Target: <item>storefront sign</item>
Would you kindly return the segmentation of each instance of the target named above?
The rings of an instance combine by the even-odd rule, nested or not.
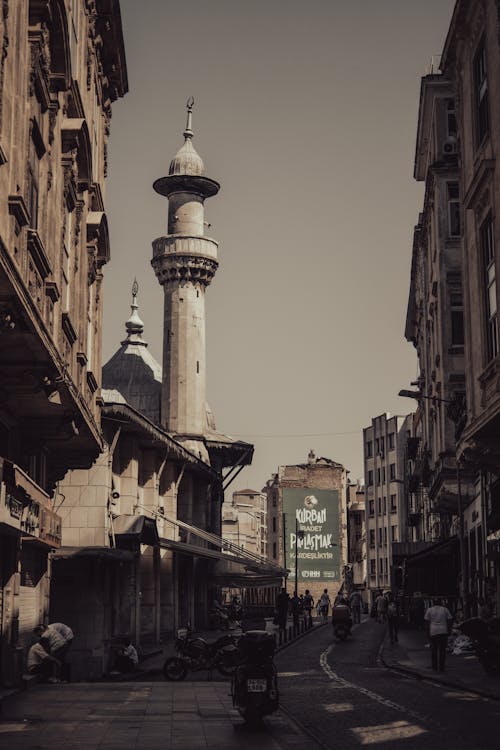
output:
[[[310,488],[284,488],[283,493],[283,504],[285,535],[286,567],[290,569],[290,577],[295,578],[295,559],[297,558],[298,581],[304,584],[317,580],[340,581],[339,502],[339,491]]]

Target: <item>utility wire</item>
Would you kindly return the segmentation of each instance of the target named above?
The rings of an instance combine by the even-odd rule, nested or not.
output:
[[[281,434],[249,434],[247,433],[243,434],[233,433],[234,437],[243,438],[290,438],[313,437],[321,437],[328,436],[330,437],[347,435],[360,434],[363,430],[359,430],[340,432],[319,433]]]

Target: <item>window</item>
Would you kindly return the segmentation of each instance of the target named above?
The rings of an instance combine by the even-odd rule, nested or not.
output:
[[[394,480],[396,477],[396,467],[394,463],[392,463],[389,468],[390,476],[390,480]]]
[[[272,528],[273,532],[276,532],[277,530],[276,518],[277,517],[273,516],[272,521]]]
[[[383,562],[384,564],[383,558],[379,558],[379,574],[382,575],[383,573]]]
[[[388,559],[386,558],[384,558],[384,571],[386,575],[388,572]]]
[[[275,542],[273,542],[273,558],[276,559],[277,559],[277,543]]]
[[[451,346],[464,346],[464,329],[463,306],[462,293],[451,293],[450,297],[451,319]]]
[[[394,433],[390,433],[388,436],[388,450],[393,450],[394,448]]]
[[[366,445],[366,457],[368,458],[372,456],[372,449],[373,445],[372,441],[368,441]]]
[[[385,442],[384,437],[381,437],[380,440],[380,451],[383,455],[385,448]]]
[[[392,494],[390,497],[390,507],[391,513],[393,513],[397,512],[397,507],[396,494]]]
[[[485,43],[483,38],[479,46],[473,61],[473,76],[475,107],[476,135],[477,145],[479,146],[489,131],[489,113],[488,92],[487,69],[487,63]]]
[[[454,99],[451,98],[446,100],[447,112],[447,138],[453,138],[457,136],[457,131],[455,105]]]
[[[448,217],[448,235],[451,237],[455,237],[460,236],[461,232],[460,202],[459,193],[459,186],[458,182],[447,182],[447,195]]]
[[[377,484],[380,484],[381,482],[381,471],[379,467],[377,470]]]
[[[382,500],[379,496],[378,501],[378,515],[381,515],[382,511]]]
[[[384,527],[383,532],[383,539],[384,545],[387,545],[387,529],[388,528]]]
[[[276,507],[277,505],[277,494],[278,493],[274,492],[272,494],[272,503],[273,507]]]
[[[387,499],[384,495],[383,500],[383,514],[385,515],[387,512]]]
[[[368,473],[368,486],[372,486],[373,484],[373,472],[371,469]]]
[[[27,186],[27,206],[30,217],[30,227],[37,230],[38,224],[39,190],[39,158],[34,140],[32,135],[29,142]]]
[[[369,543],[371,548],[374,548],[375,546],[375,531],[374,529],[370,529],[369,536]]]
[[[380,449],[380,442],[378,438],[376,438],[375,441],[375,449],[376,453],[379,453]]]
[[[480,234],[481,247],[484,267],[485,300],[487,332],[487,357],[488,361],[494,359],[498,354],[497,308],[495,257],[493,229],[493,222],[490,214],[481,227]]]
[[[382,467],[382,483],[385,483],[386,479],[386,471],[385,467]]]
[[[371,559],[370,562],[370,574],[373,576],[377,575],[376,574],[376,561],[375,559]]]
[[[393,542],[397,542],[397,536],[398,538],[397,529],[397,525],[392,525],[391,528],[391,541]]]
[[[374,515],[374,501],[372,498],[369,502],[369,514],[372,518]]]
[[[378,530],[378,545],[381,546],[382,546],[382,530],[381,526]]]

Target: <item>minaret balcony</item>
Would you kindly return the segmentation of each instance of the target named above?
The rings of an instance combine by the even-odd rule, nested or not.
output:
[[[157,259],[161,256],[197,256],[207,258],[217,262],[217,257],[218,243],[209,237],[181,235],[176,234],[160,237],[154,240],[152,244],[153,248],[153,259]]]

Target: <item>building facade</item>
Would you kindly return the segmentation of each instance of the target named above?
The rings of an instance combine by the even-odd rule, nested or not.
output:
[[[102,450],[99,391],[101,363],[102,273],[110,254],[104,198],[112,102],[126,93],[128,85],[118,0],[47,0],[43,2],[3,2],[0,17],[1,58],[0,63],[0,322],[0,455],[2,463],[0,526],[0,668],[3,683],[14,684],[22,673],[33,626],[47,617],[49,606],[48,552],[61,542],[61,499],[57,484],[71,468],[89,467]]]
[[[366,504],[364,487],[359,483],[347,485],[347,510],[348,532],[348,559],[350,586],[346,587],[350,590],[359,590],[364,598],[366,596],[367,576],[367,547],[366,524]]]
[[[348,561],[347,511],[346,507],[347,471],[342,465],[328,458],[318,457],[311,451],[305,464],[279,466],[277,473],[267,482],[263,491],[267,495],[268,517],[268,540],[271,560],[277,560],[280,565],[289,570],[287,587],[294,590],[296,579],[299,594],[309,588],[315,599],[327,588],[332,601],[344,583],[345,567]]]
[[[248,489],[233,492],[231,503],[224,502],[222,509],[222,537],[250,552],[263,557],[268,557],[267,530],[267,498],[266,494],[256,490]]]
[[[483,599],[499,612],[500,570],[500,513],[498,499],[500,456],[498,437],[500,402],[497,373],[499,365],[497,319],[498,295],[495,270],[499,260],[500,237],[497,216],[499,172],[494,158],[500,141],[500,107],[496,93],[500,85],[500,58],[498,42],[499,6],[494,0],[457,0],[438,69],[422,79],[414,177],[426,183],[424,207],[415,235],[406,335],[415,345],[421,373],[413,397],[418,400],[417,421],[425,474],[415,472],[415,482],[424,485],[428,498],[429,526],[424,530],[427,539],[448,550],[456,562],[446,584],[457,596],[457,607],[465,617],[475,612]],[[438,545],[419,555],[422,564],[436,556]]]
[[[367,588],[371,603],[379,591],[393,587],[394,579],[392,545],[406,538],[407,522],[403,484],[404,449],[408,428],[408,417],[390,415],[385,413],[372,419],[371,425],[363,430],[363,440],[365,483],[366,530],[367,548]]]

